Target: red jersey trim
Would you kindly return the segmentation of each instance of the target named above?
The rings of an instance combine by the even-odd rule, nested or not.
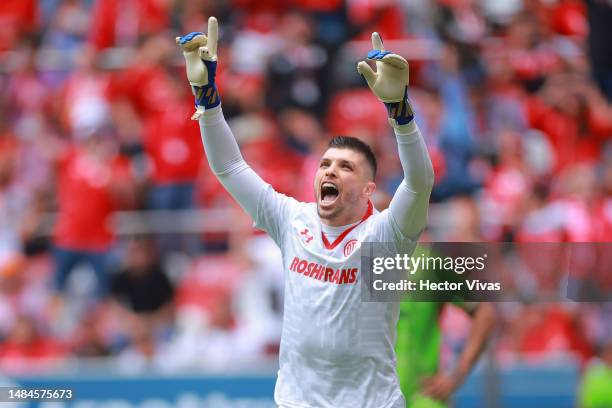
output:
[[[348,228],[339,235],[333,243],[330,242],[322,231],[322,240],[324,245],[326,249],[331,250],[337,247],[349,233],[363,222],[373,214],[373,205],[371,201],[368,201],[368,207],[363,217],[358,224]]]

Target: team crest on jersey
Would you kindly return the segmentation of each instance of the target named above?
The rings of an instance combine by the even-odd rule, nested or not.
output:
[[[357,244],[357,240],[355,239],[350,239],[345,245],[343,251],[345,257],[349,256],[354,250]]]

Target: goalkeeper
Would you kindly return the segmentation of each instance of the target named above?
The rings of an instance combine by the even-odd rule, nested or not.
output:
[[[208,24],[208,35],[193,33],[177,38],[186,60],[187,76],[196,97],[196,110],[192,119],[199,120],[204,147],[210,167],[223,185],[254,220],[255,226],[266,231],[280,248],[283,256],[285,298],[278,373],[274,399],[278,406],[290,408],[303,407],[339,408],[344,407],[391,408],[406,407],[396,372],[394,346],[399,303],[367,303],[361,301],[359,248],[363,242],[388,242],[399,253],[411,253],[419,236],[426,225],[428,205],[434,177],[430,158],[407,99],[408,64],[401,56],[385,51],[377,32],[372,35],[373,50],[367,55],[376,65],[376,72],[364,61],[358,63],[358,70],[374,93],[386,106],[390,123],[395,133],[404,179],[394,196],[388,209],[380,212],[375,209],[370,199],[376,188],[376,159],[368,145],[358,139],[344,136],[331,139],[320,161],[313,184],[316,202],[302,203],[276,192],[247,165],[223,116],[220,97],[215,84],[218,30],[216,18],[210,17]]]

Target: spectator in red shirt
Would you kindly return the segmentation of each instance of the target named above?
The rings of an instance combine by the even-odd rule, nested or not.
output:
[[[193,207],[193,196],[194,182],[199,172],[202,156],[201,138],[198,125],[188,119],[193,110],[193,105],[183,91],[184,87],[168,76],[168,91],[166,108],[147,115],[144,127],[144,148],[152,164],[152,180],[153,184],[149,201],[149,205],[152,209],[161,210],[171,210],[188,209]]]
[[[114,101],[123,99],[129,101],[133,106],[136,112],[144,118],[150,115],[169,109],[176,100],[173,93],[171,81],[173,76],[178,76],[177,73],[170,74],[165,63],[171,56],[170,52],[174,43],[166,36],[159,34],[145,38],[139,48],[133,49],[125,68],[117,71],[112,77],[108,89],[108,97]],[[184,75],[181,69],[180,75]],[[183,77],[179,76],[176,80]]]
[[[139,140],[131,143],[139,143],[147,157],[150,187],[145,205],[151,210],[182,210],[194,208],[194,187],[203,157],[201,141],[198,124],[188,119],[193,112],[192,96],[181,80],[183,72],[178,75],[164,64],[169,56],[169,40],[162,35],[153,35],[144,41],[125,70],[114,76],[109,87],[109,96],[116,106],[127,101],[142,123],[142,134],[139,134]],[[163,234],[158,241],[160,249],[165,252],[175,250],[194,252],[199,251],[199,241],[185,235]]]
[[[194,195],[195,181],[198,175],[203,157],[201,141],[198,124],[188,119],[193,111],[193,105],[190,100],[192,96],[186,94],[184,85],[165,72],[167,91],[165,98],[167,102],[163,109],[152,111],[144,119],[143,147],[151,165],[151,184],[148,199],[148,208],[155,210],[187,210],[194,208]],[[158,241],[161,250],[165,251],[174,250],[180,250],[195,254],[199,249],[199,239],[185,234],[162,234]]]
[[[115,152],[111,141],[103,134],[93,134],[86,137],[78,142],[77,146],[63,154],[58,163],[58,200],[59,210],[54,232],[55,283],[58,290],[64,289],[69,274],[74,267],[82,262],[87,263],[94,269],[98,280],[98,295],[102,296],[106,294],[108,286],[107,263],[114,236],[111,221],[111,215],[120,205],[130,203],[132,192],[128,162]]]
[[[120,46],[135,46],[141,35],[160,32],[168,28],[170,17],[170,8],[173,2],[168,0],[97,0],[93,8],[92,19],[92,28],[90,32],[90,43],[97,49]]]
[[[38,6],[39,2],[35,0],[4,0],[0,2],[0,52],[11,49],[19,39],[25,35],[35,33],[39,28],[38,20],[39,12]]]

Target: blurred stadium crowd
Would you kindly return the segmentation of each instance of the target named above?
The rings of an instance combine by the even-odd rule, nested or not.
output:
[[[78,357],[116,356],[123,369],[136,372],[153,366],[164,370],[213,369],[252,363],[277,352],[282,308],[282,272],[277,249],[264,235],[257,233],[207,168],[197,124],[188,120],[194,105],[174,36],[187,32],[204,31],[207,17],[214,14],[222,24],[219,80],[223,109],[250,165],[278,190],[306,201],[311,199],[313,174],[329,136],[345,133],[365,139],[373,145],[380,163],[376,208],[385,208],[402,175],[395,145],[383,108],[356,73],[355,63],[369,51],[369,33],[379,30],[388,47],[410,60],[410,96],[433,159],[436,175],[427,239],[445,241],[583,242],[612,240],[612,4],[599,0],[218,0],[2,0],[0,10],[0,370],[10,373],[31,372]],[[612,339],[610,311],[594,305],[506,305],[496,351],[502,362],[520,359],[538,362],[560,356],[584,364]],[[469,323],[450,308],[441,323],[451,330],[449,351],[461,342]],[[155,224],[155,217],[170,217],[170,222]]]

